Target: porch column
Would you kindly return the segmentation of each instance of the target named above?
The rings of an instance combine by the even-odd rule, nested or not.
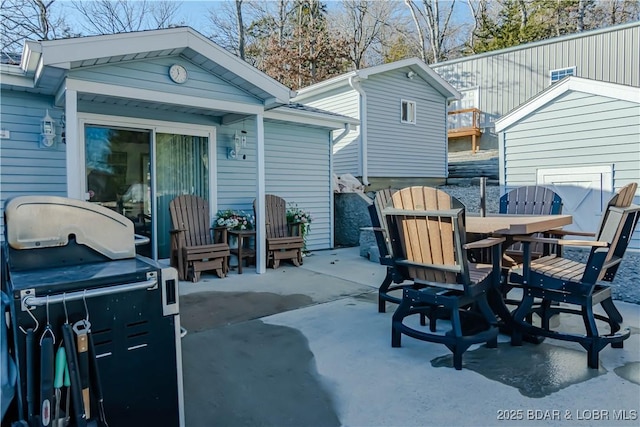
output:
[[[265,170],[265,147],[263,114],[256,114],[257,157],[256,210],[256,274],[264,274],[266,271],[266,237],[265,232],[266,228],[265,223],[265,202],[266,186],[265,181],[266,177]]]
[[[85,200],[85,190],[83,184],[85,181],[84,177],[77,177],[78,171],[85,169],[81,167],[83,160],[81,154],[84,150],[81,150],[79,139],[79,135],[77,109],[77,90],[65,90],[65,117],[66,127],[65,131],[66,151],[66,167],[67,189],[67,197],[80,200]]]

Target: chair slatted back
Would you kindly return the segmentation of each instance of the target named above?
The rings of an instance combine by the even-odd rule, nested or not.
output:
[[[265,197],[265,211],[266,233],[266,239],[289,237],[289,227],[287,223],[286,212],[286,201],[282,198],[275,195],[267,194]]]
[[[640,206],[634,205],[625,207],[609,206],[600,230],[598,234],[598,241],[606,242],[609,244],[607,248],[600,248],[596,247],[592,248],[589,257],[585,271],[585,277],[589,283],[595,283],[594,277],[588,278],[594,272],[598,273],[597,280],[613,281],[613,280],[640,217]],[[604,251],[607,254],[602,258]]]
[[[185,230],[184,235],[185,240],[184,244],[189,247],[213,244],[210,226],[209,206],[207,201],[198,196],[192,195],[182,195],[173,199],[170,203],[169,207],[172,220],[172,225],[175,230]]]
[[[553,215],[562,213],[562,199],[557,193],[543,186],[524,186],[512,190],[504,194],[500,199],[499,214],[505,214]],[[542,243],[532,243],[531,248],[532,254],[541,254],[545,251]],[[522,243],[515,243],[508,249],[511,254],[522,252]],[[539,232],[536,236],[542,236]]]
[[[612,197],[608,202],[604,212],[602,216],[598,232],[596,236],[596,240],[601,241],[600,237],[604,226],[607,221],[607,217],[609,213],[609,208],[614,207],[625,208],[631,206],[634,197],[637,189],[638,183],[630,183],[623,187],[617,192]]]
[[[408,187],[393,194],[391,202],[383,212],[386,219],[395,258],[403,258],[407,261],[408,275],[416,281],[456,284],[461,283],[469,283],[469,275],[466,261],[462,254],[462,246],[465,242],[464,219],[464,209],[459,201],[441,190],[428,187]]]
[[[559,195],[547,188],[542,186],[525,186],[514,189],[503,195],[500,199],[500,207],[499,212],[502,214],[523,214],[540,215],[561,214],[562,210],[562,201]]]

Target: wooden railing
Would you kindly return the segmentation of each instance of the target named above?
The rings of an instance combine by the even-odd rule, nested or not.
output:
[[[449,118],[448,125],[448,138],[450,139],[471,136],[472,142],[472,153],[477,152],[477,145],[476,138],[482,135],[480,127],[480,110],[476,108],[469,108],[465,109],[448,111]]]

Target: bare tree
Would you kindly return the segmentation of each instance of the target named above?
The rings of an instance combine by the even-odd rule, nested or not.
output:
[[[488,11],[488,0],[467,0],[467,4],[469,8],[471,16],[473,20],[473,26],[469,34],[469,39],[468,44],[471,49],[472,53],[477,53],[473,51],[473,47],[475,44],[475,40],[477,33],[480,29],[483,22],[487,21]]]
[[[167,28],[175,24],[176,17],[181,3],[170,1],[99,0],[93,1],[72,0],[72,4],[82,17],[80,24],[85,31],[90,34],[111,34],[149,29]]]
[[[1,7],[0,23],[2,44],[1,49],[4,62],[15,62],[17,55],[21,52],[25,39],[48,40],[72,36],[71,30],[67,24],[61,11],[55,4],[56,0],[2,0]]]
[[[446,56],[446,41],[452,30],[450,24],[456,2],[453,0],[450,3],[446,4],[437,0],[422,0],[422,8],[412,0],[405,0],[405,3],[409,9],[420,37],[420,42],[422,49],[422,59],[426,62],[438,62],[444,60]],[[432,61],[428,61],[427,48],[427,43],[430,50]],[[442,11],[440,6],[446,6]]]
[[[270,12],[266,12],[265,6],[266,2],[262,1],[240,0],[232,0],[218,3],[215,8],[210,9],[208,13],[210,28],[209,37],[219,45],[250,63],[255,63],[254,59],[247,53],[247,46],[253,43],[255,37],[252,33],[252,27],[262,19],[266,19],[270,21]]]
[[[245,28],[243,23],[242,10],[242,4],[243,0],[235,0],[236,12],[236,19],[238,39],[238,51],[239,57],[243,60],[245,60]]]
[[[379,2],[367,0],[343,0],[341,5],[343,10],[333,16],[331,21],[333,28],[342,33],[349,44],[349,51],[350,59],[356,70],[372,64],[368,64],[365,59],[374,44],[380,42],[380,38],[384,35],[383,29],[390,24],[393,11],[396,8],[397,2]]]

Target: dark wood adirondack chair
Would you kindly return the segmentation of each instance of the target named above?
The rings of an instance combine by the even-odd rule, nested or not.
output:
[[[453,364],[456,369],[462,369],[462,356],[471,344],[486,342],[489,347],[497,347],[497,321],[488,304],[486,296],[488,289],[499,286],[501,265],[501,244],[504,238],[490,238],[467,244],[464,220],[464,207],[453,207],[460,203],[443,191],[427,187],[409,187],[394,193],[391,204],[383,210],[390,238],[394,263],[405,268],[407,278],[422,286],[419,290],[405,286],[401,300],[393,316],[392,325],[392,347],[400,347],[402,334],[422,340],[443,344],[453,352]],[[467,249],[494,248],[493,265],[473,264],[468,261]],[[405,318],[415,314],[421,315],[421,325],[426,315],[430,320],[429,330],[418,329],[405,323]],[[450,318],[451,329],[443,333],[436,332],[435,319]]]
[[[304,241],[300,231],[300,224],[288,224],[286,214],[286,201],[282,198],[275,195],[267,194],[265,197],[265,211],[267,258],[267,265],[275,269],[279,266],[281,260],[290,260],[295,266],[299,266],[303,264],[302,251],[304,247]],[[255,210],[255,201],[254,203],[254,212]]]
[[[196,283],[199,279],[201,272],[213,270],[221,278],[226,276],[228,272],[228,260],[230,252],[227,242],[226,228],[211,228],[208,202],[198,196],[190,195],[181,195],[171,201],[169,207],[172,220],[171,241],[171,252],[170,259],[171,265],[177,268],[180,280],[191,280]]]
[[[523,287],[523,298],[513,316],[517,326],[512,333],[512,344],[521,345],[522,333],[530,333],[562,340],[580,343],[588,354],[588,366],[595,369],[599,368],[599,352],[610,343],[614,347],[621,347],[630,334],[629,329],[621,330],[622,317],[613,302],[610,287],[602,283],[613,280],[640,216],[640,206],[630,204],[636,185],[631,185],[612,198],[605,212],[595,241],[540,238],[522,238],[525,258],[525,262],[522,268],[511,272],[509,280]],[[529,244],[533,242],[550,243],[564,245],[579,245],[592,247],[586,263],[577,262],[551,254],[531,261],[527,258]],[[565,313],[581,316],[586,330],[584,334],[551,329],[549,319],[556,313]],[[541,317],[541,326],[535,326],[528,320],[531,312],[535,312]],[[599,322],[608,324],[609,333],[600,333],[597,326]],[[601,304],[605,315],[594,314],[593,305]],[[542,300],[541,306],[534,306],[534,297]]]
[[[562,199],[557,193],[543,186],[524,186],[509,191],[500,198],[499,213],[504,214],[552,215],[562,213]],[[522,262],[522,244],[517,242],[505,250],[503,262],[506,267],[514,266]],[[552,249],[548,244],[536,243],[531,245],[530,249],[532,257],[539,257],[548,254]],[[538,235],[535,237],[542,237],[542,235]]]

